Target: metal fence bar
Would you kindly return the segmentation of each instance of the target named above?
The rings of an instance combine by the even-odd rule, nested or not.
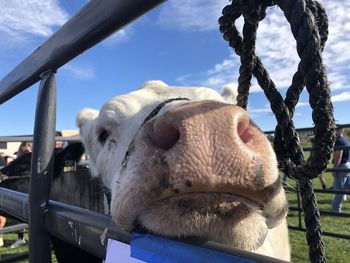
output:
[[[302,221],[301,212],[302,211],[300,199],[301,199],[300,192],[298,191],[296,192],[297,196],[298,212],[298,224],[301,229],[302,225]],[[299,189],[299,186],[298,187]]]
[[[14,225],[6,227],[5,227],[1,229],[0,230],[0,234],[10,233],[20,231],[18,230],[23,230],[28,228],[29,227],[28,224],[24,223],[20,224]]]
[[[350,190],[345,190],[329,189],[314,189],[314,192],[319,193],[325,193],[340,194],[349,194],[350,196]]]
[[[109,238],[129,244],[131,239],[131,235],[115,225],[111,217],[106,215],[73,206],[53,201],[50,201],[50,204],[46,220],[47,229],[52,235],[84,250],[102,259],[105,259],[106,248],[108,239]]]
[[[29,254],[27,253],[22,253],[14,256],[10,256],[2,259],[0,259],[0,263],[8,263],[17,262],[21,260],[27,259]]]
[[[29,209],[28,194],[26,194],[14,191],[4,188],[0,187],[0,211],[4,212],[7,214],[5,215],[10,215],[16,218],[21,221],[26,222],[28,222],[29,214]]]
[[[0,142],[29,142],[33,141],[33,136],[31,135],[27,135],[29,136],[0,136]],[[77,136],[62,137],[64,136],[56,136],[55,139],[57,141],[80,141],[82,140],[81,136],[75,135]]]
[[[339,150],[350,149],[350,146],[334,146],[334,150]],[[303,151],[308,152],[310,151],[311,153],[312,149],[311,147],[305,147],[304,146]]]
[[[31,135],[23,135],[19,136],[0,136],[0,142],[16,142],[29,141],[33,141],[33,136]]]
[[[323,231],[322,234],[322,235],[332,237],[344,239],[348,239],[348,240],[350,239],[350,235],[339,234],[330,232]],[[297,226],[292,226],[288,225],[288,227],[289,229],[301,231],[306,232],[306,229],[305,228],[295,227]]]
[[[314,191],[314,192],[319,193],[323,193],[340,194],[350,194],[350,190],[344,190],[328,189],[319,189],[315,188]],[[285,190],[289,192],[293,192],[297,193],[298,191],[291,187],[285,186]]]
[[[329,172],[350,172],[350,169],[338,168],[328,168],[324,171]]]
[[[128,244],[131,242],[131,235],[115,225],[110,216],[54,201],[50,200],[45,222],[50,233],[57,237],[83,249],[100,258],[104,258],[108,237]],[[225,245],[209,241],[189,240],[183,241],[193,245],[213,250],[227,254],[266,263],[280,263],[284,261],[238,249]],[[0,187],[0,200],[5,200],[5,203],[0,202],[0,209],[9,214],[19,215],[22,220],[24,215],[28,215],[28,195]],[[11,204],[14,204],[16,209],[9,207],[7,199],[11,199]]]
[[[312,132],[314,128],[312,127],[307,127],[305,128],[299,128],[295,130],[299,133],[300,132],[308,132],[308,131]],[[336,126],[338,127],[345,128],[349,128],[350,126],[350,124],[340,124]],[[275,130],[270,130],[272,131],[266,131],[263,133],[268,134],[274,134],[275,132]]]
[[[29,261],[37,263],[51,262],[51,250],[49,233],[46,231],[44,218],[48,208],[48,203],[50,192],[51,180],[53,172],[53,161],[54,141],[56,129],[56,82],[54,73],[48,72],[43,75],[38,95],[35,118],[33,150],[31,165],[31,170],[29,203],[30,211],[29,223],[30,227],[29,238]]]
[[[48,70],[55,70],[86,50],[93,46],[114,32],[120,29],[138,17],[165,1],[166,0],[151,0],[153,1],[137,0],[128,1],[122,0],[92,0],[86,4],[84,8],[66,23],[43,44],[24,60],[3,79],[0,82],[0,104],[1,104],[40,80],[40,74]]]
[[[333,216],[340,217],[350,218],[350,214],[349,213],[337,212],[327,211],[323,210],[319,210],[320,214],[323,215]],[[289,207],[289,211],[293,211],[302,212],[304,211],[300,208],[291,206]]]

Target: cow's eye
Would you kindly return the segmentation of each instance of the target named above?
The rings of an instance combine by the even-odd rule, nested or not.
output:
[[[110,135],[108,131],[103,129],[104,130],[101,130],[98,134],[98,141],[103,145],[107,140],[109,136]]]

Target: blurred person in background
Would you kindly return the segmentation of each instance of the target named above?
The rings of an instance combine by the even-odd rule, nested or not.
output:
[[[19,147],[17,152],[16,153],[17,158],[27,153],[33,152],[32,151],[32,143],[30,142],[22,142]],[[26,243],[24,236],[24,230],[22,230],[17,233],[17,240],[12,244],[11,244],[10,248],[16,248]]]
[[[6,217],[0,216],[0,229],[1,229],[5,226],[6,222]],[[3,240],[3,236],[4,235],[0,234],[0,246],[1,248],[4,244]]]
[[[333,158],[333,162],[334,168],[345,169],[350,169],[350,162],[349,149],[338,149],[334,151]],[[343,190],[345,189],[350,190],[350,171],[340,171],[338,172],[333,172],[332,174],[334,179],[333,184],[333,190]],[[344,136],[343,132],[343,128],[339,127],[336,130],[336,139],[335,146],[350,146],[350,141]],[[335,194],[332,204],[332,212],[341,212],[342,202],[344,198],[345,194]]]

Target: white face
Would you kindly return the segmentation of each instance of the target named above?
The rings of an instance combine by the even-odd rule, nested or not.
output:
[[[89,109],[84,109],[78,114],[77,121],[90,160],[93,173],[102,177],[103,183],[112,191],[111,215],[116,223],[129,231],[139,226],[151,232],[172,237],[194,236],[206,238],[249,250],[257,249],[264,241],[269,229],[279,224],[285,217],[287,210],[286,199],[278,178],[276,159],[270,144],[261,131],[252,123],[244,110],[234,105],[235,90],[226,89],[223,96],[213,90],[205,88],[170,87],[159,81],[147,82],[140,90],[113,98],[106,103],[99,112]]]

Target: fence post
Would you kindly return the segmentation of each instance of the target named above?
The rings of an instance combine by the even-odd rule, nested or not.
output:
[[[302,228],[302,216],[301,212],[302,210],[300,200],[301,202],[300,198],[301,200],[300,195],[300,190],[299,183],[297,183],[297,193],[296,191],[297,195],[298,211],[298,220],[299,228]]]
[[[44,263],[51,262],[51,253],[50,236],[46,229],[45,220],[45,216],[47,209],[50,191],[50,187],[53,170],[53,158],[54,144],[56,125],[56,84],[54,72],[49,71],[41,74],[41,80],[36,107],[32,157],[29,202],[30,215],[29,218],[29,262],[36,263]]]

